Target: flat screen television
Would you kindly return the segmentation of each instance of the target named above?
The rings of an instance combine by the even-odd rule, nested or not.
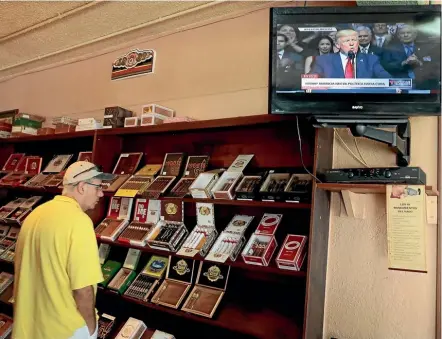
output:
[[[436,5],[415,6],[309,7],[272,8],[271,13],[270,43],[269,112],[275,114],[306,114],[324,116],[344,116],[360,118],[365,116],[386,117],[405,117],[413,115],[439,115],[441,110],[441,5]]]

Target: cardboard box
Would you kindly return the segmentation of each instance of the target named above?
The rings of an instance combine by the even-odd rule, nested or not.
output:
[[[165,117],[174,117],[176,112],[172,109],[168,108],[167,107],[155,104],[148,104],[142,106],[142,115],[151,113],[155,113],[161,115]]]
[[[182,310],[190,313],[195,314],[209,318],[212,318],[216,311],[226,291],[230,270],[230,266],[222,265],[214,265],[213,263],[201,261],[200,264],[196,283],[183,305]]]
[[[151,302],[176,309],[178,308],[189,290],[193,282],[195,264],[194,260],[188,258],[170,257],[166,278],[156,292],[152,298]]]
[[[286,236],[286,237],[282,247],[281,248],[276,259],[276,263],[280,269],[300,271],[302,267],[307,251],[307,236],[290,234]]]
[[[254,265],[265,266],[269,265],[277,246],[277,243],[274,235],[282,219],[283,214],[270,214],[266,213],[262,218],[256,230],[247,243],[242,253],[242,257],[245,263]]]
[[[197,224],[185,241],[177,254],[188,257],[193,257],[198,253],[204,257],[218,236],[218,233],[215,227],[214,205],[210,203],[196,203]]]
[[[227,170],[222,175],[215,185],[212,190],[213,196],[216,199],[229,199],[231,200],[235,198],[235,188],[240,181],[243,177],[243,171],[252,159],[254,155],[239,155]]]
[[[136,270],[139,260],[141,254],[140,250],[131,248],[129,250],[122,268],[118,272],[111,281],[108,286],[108,288],[122,295],[130,285],[136,276]]]

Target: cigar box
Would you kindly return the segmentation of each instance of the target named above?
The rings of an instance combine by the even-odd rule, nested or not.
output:
[[[165,117],[174,117],[176,112],[172,109],[162,106],[155,104],[149,104],[147,105],[143,105],[142,108],[142,115],[145,114],[153,113],[161,115]]]
[[[113,329],[115,326],[115,317],[104,313],[99,316],[97,327],[98,327],[97,335],[97,339],[108,339],[110,338],[110,334]]]
[[[258,193],[261,186],[266,175],[260,175],[245,175],[240,182],[237,187],[235,191],[237,201],[238,200],[247,200],[251,201],[257,199],[259,195]]]
[[[0,295],[13,283],[14,279],[14,275],[6,272],[1,272],[0,275]]]
[[[182,310],[194,314],[210,318],[212,318],[216,311],[226,291],[230,270],[230,266],[224,265],[218,265],[208,262],[201,261],[200,264],[196,283],[183,305]]]
[[[266,213],[263,216],[257,228],[248,241],[242,253],[242,257],[245,263],[253,265],[264,266],[268,266],[275,251],[277,246],[277,243],[274,235],[282,219],[283,214],[270,214]]]
[[[137,194],[142,195],[146,189],[150,186],[154,179],[156,174],[160,171],[162,165],[155,164],[151,165],[146,165],[129,178],[118,190],[115,195],[120,196],[131,197],[135,197]]]
[[[194,276],[195,261],[189,258],[170,257],[166,278],[155,293],[151,300],[154,303],[169,307],[176,309],[178,308],[190,289],[193,282]]]
[[[29,187],[39,188],[43,187],[47,179],[48,181],[49,176],[48,174],[40,173],[33,177],[25,183],[24,182],[24,186]]]
[[[70,133],[72,133],[76,131],[76,125],[64,124],[56,124],[55,127],[55,134]]]
[[[58,155],[54,156],[47,166],[45,168],[42,173],[49,174],[59,173],[65,169],[73,155],[74,154],[68,154],[64,155]]]
[[[206,170],[210,157],[208,156],[189,156],[185,167],[183,176],[172,189],[167,196],[177,198],[182,198],[189,194],[189,189],[192,184],[198,176]]]
[[[44,184],[44,187],[58,187],[62,184],[65,172],[66,171],[62,171],[62,172],[55,174],[50,174]]]
[[[27,156],[26,159],[25,170],[25,174],[31,175],[34,176],[40,173],[42,165],[42,157],[34,156]]]
[[[10,226],[5,224],[0,224],[0,239],[6,236],[8,233],[10,229]]]
[[[129,110],[119,107],[115,106],[117,107],[107,107],[105,108],[103,124],[103,128],[113,128],[124,127],[124,122],[126,117],[131,117],[133,114],[133,112]]]
[[[1,121],[0,122],[0,131],[3,132],[10,133],[12,130],[12,124],[7,122]]]
[[[0,208],[0,221],[2,221],[11,214],[12,214],[15,209],[15,208],[3,206],[1,207]]]
[[[15,255],[15,251],[16,243],[14,243],[7,249],[6,249],[0,257],[2,259],[8,262],[9,262],[13,263],[14,261]]]
[[[37,130],[37,135],[48,135],[55,134],[55,129],[50,127],[42,127]]]
[[[143,193],[143,196],[150,199],[158,199],[160,195],[164,195],[165,193],[179,175],[180,175],[183,162],[185,157],[184,153],[167,153],[164,158],[163,164],[159,174],[151,184],[147,187]]]
[[[141,115],[141,126],[145,126],[158,125],[163,124],[165,117],[162,115],[154,113],[147,113]]]
[[[10,335],[12,331],[13,321],[14,320],[10,317],[2,313],[0,315],[0,338],[10,338]]]
[[[162,331],[156,330],[155,331],[152,336],[151,339],[177,339],[173,335]]]
[[[78,161],[83,161],[92,162],[92,152],[88,151],[84,152],[79,152],[79,154],[77,160]]]
[[[23,156],[19,161],[16,167],[13,171],[14,173],[21,174],[25,173],[26,169],[26,163],[28,156]]]
[[[147,326],[140,320],[130,317],[121,329],[115,338],[116,339],[141,339],[143,335],[147,328]]]
[[[22,203],[23,204],[25,203],[27,199],[25,198],[18,198],[12,201],[11,201],[4,206],[5,207],[9,208],[13,208],[14,209],[18,207],[22,207]]]
[[[135,206],[134,219],[122,233],[119,238],[119,241],[138,246],[146,246],[148,240],[155,226],[160,218],[160,212],[161,208],[160,201],[158,200],[137,199]]]
[[[122,268],[118,272],[111,281],[108,286],[109,289],[114,291],[119,294],[123,294],[130,285],[136,276],[136,270],[139,260],[141,254],[141,250],[129,248],[129,250]]]
[[[9,186],[16,187],[22,185],[28,181],[28,180],[33,177],[25,174],[20,174],[12,172],[6,175],[2,178],[0,180],[0,185],[3,186]]]
[[[11,227],[8,232],[7,235],[0,240],[0,256],[12,246],[15,244],[18,237],[18,234],[20,229],[17,227]]]
[[[2,169],[2,171],[7,172],[13,172],[19,163],[19,161],[26,155],[23,153],[14,153],[12,154],[11,154],[4,165]]]
[[[28,215],[32,212],[32,208],[28,208],[18,207],[11,213],[6,217],[2,220],[5,222],[9,224],[22,225],[23,222]]]
[[[80,118],[82,119],[78,119],[78,126],[86,126],[90,125],[99,124],[103,122],[94,118]]]
[[[116,164],[112,173],[115,175],[114,178],[108,181],[103,181],[102,184],[103,191],[110,192],[114,192],[122,186],[130,177],[136,170],[141,160],[143,153],[122,153],[119,158]]]
[[[139,121],[138,117],[134,116],[132,117],[126,117],[124,123],[124,127],[135,127],[139,126]]]
[[[103,265],[107,259],[109,255],[110,251],[110,246],[109,244],[105,244],[101,243],[99,247],[99,259],[100,265]]]
[[[104,279],[101,283],[97,284],[102,287],[107,287],[109,283],[118,272],[122,266],[121,263],[115,261],[109,260],[103,265],[102,266],[102,271]]]
[[[252,221],[254,217],[245,215],[235,215],[229,223],[225,229],[220,235],[213,246],[210,250],[209,254],[207,255],[206,260],[224,263],[228,259],[235,261],[243,246],[245,242],[244,235],[245,231]]]
[[[143,153],[122,153],[119,158],[115,167],[112,173],[118,175],[130,174],[134,174],[141,160]]]
[[[216,170],[204,172],[205,173],[200,173],[196,179],[189,188],[189,190],[193,198],[198,199],[209,199],[213,197],[212,189],[215,185],[219,179],[220,174],[224,172],[221,168],[220,170]]]
[[[177,254],[188,257],[193,257],[198,253],[204,257],[217,237],[218,233],[215,227],[214,205],[210,203],[196,203],[197,224],[192,231],[183,244],[183,245]]]
[[[262,201],[285,201],[285,188],[291,176],[290,173],[277,173],[273,170],[271,170],[268,175],[264,182],[260,188],[259,193]]]
[[[114,241],[129,223],[129,220],[131,213],[133,203],[133,199],[129,198],[117,197],[112,197],[108,209],[107,216],[95,229],[96,237],[104,239]]]
[[[176,252],[179,248],[188,234],[188,231],[184,224],[184,203],[182,202],[171,200],[161,200],[161,215],[160,220],[153,229],[147,241],[150,248]]]
[[[290,234],[287,235],[281,248],[276,259],[276,263],[280,269],[300,271],[302,267],[307,251],[307,236]]]
[[[30,208],[34,208],[37,204],[43,197],[41,196],[32,196],[24,201],[20,206],[20,207],[30,209]]]
[[[216,199],[229,199],[231,200],[235,198],[235,188],[242,179],[243,177],[243,171],[252,159],[254,155],[239,155],[228,169],[222,175],[215,185],[212,190],[213,196]]]
[[[126,290],[125,295],[130,297],[144,301],[147,301],[163,276],[168,266],[169,258],[167,257],[156,256],[152,256],[149,261],[146,265],[142,272],[140,272],[129,288]]]
[[[303,202],[310,202],[312,193],[312,177],[308,174],[292,174],[291,178],[286,186],[284,191],[285,195],[285,200],[288,202],[292,202],[296,203]]]
[[[13,126],[11,136],[14,137],[19,137],[36,136],[37,134],[38,128],[35,128],[22,125],[18,125],[20,126]]]

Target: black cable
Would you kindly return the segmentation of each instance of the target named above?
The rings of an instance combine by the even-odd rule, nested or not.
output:
[[[320,183],[322,183],[323,182],[319,179],[312,173],[308,170],[304,163],[303,159],[302,144],[300,131],[299,127],[299,123],[298,116],[296,116],[297,134],[298,132],[299,147],[300,157],[302,165],[305,171],[309,174]]]

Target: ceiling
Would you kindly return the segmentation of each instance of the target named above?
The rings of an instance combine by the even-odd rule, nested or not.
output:
[[[25,73],[73,60],[77,60],[86,55],[92,55],[98,51],[104,52],[131,44],[141,37],[145,40],[168,33],[175,32],[240,14],[275,5],[275,1],[106,1],[0,1],[0,72],[0,81]]]

